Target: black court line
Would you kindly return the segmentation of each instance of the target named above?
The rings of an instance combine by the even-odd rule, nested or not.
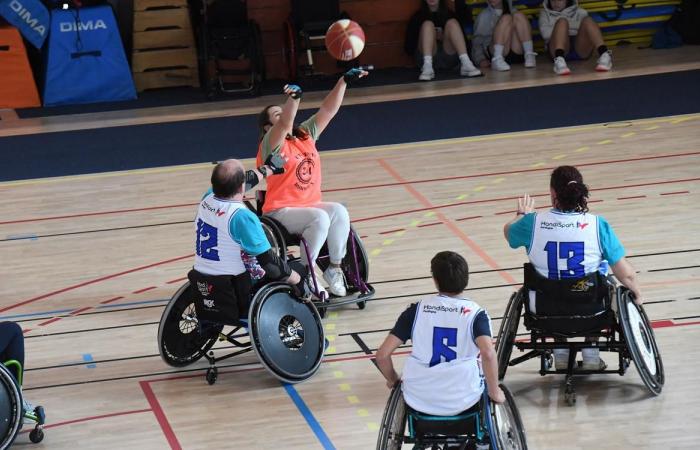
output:
[[[42,337],[49,337],[61,335],[75,334],[79,333],[100,331],[116,329],[120,329],[134,327],[149,325],[159,324],[159,320],[155,322],[150,322],[129,324],[114,326],[103,327],[95,328],[90,328],[75,330],[59,332],[25,336],[25,339],[37,338]]]
[[[107,232],[125,230],[163,226],[186,224],[192,224],[192,219],[187,221],[183,221],[163,223],[143,225],[138,225],[123,227],[108,228],[104,229],[88,230],[69,232],[40,235],[36,235],[32,234],[18,237],[9,237],[4,239],[0,239],[0,242],[5,242],[25,240],[32,240],[40,238],[58,237],[65,236],[78,235],[94,233]]]
[[[351,336],[353,340],[357,343],[360,348],[365,354],[372,355],[373,353],[360,337],[357,333],[353,333],[348,334]],[[370,358],[370,360],[374,366],[378,368],[377,361],[376,363],[376,358],[372,357],[374,358]]]
[[[147,306],[128,308],[120,308],[102,309],[100,310],[82,313],[72,316],[66,313],[37,317],[33,317],[17,320],[13,320],[10,318],[2,320],[11,320],[17,323],[40,321],[46,320],[58,317],[64,318],[73,317],[79,317],[98,314],[112,313],[116,312],[135,311],[144,309],[161,308],[165,305],[151,305]],[[161,301],[169,301],[169,299],[164,299]],[[26,338],[30,336],[25,336]]]
[[[700,268],[700,265],[694,265],[692,266],[683,266],[667,268],[657,269],[651,269],[647,271],[649,272],[658,272],[665,271],[680,270],[696,268]]]

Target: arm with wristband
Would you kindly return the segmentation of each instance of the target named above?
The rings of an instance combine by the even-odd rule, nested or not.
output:
[[[534,199],[527,194],[520,198],[519,197],[516,212],[516,216],[506,223],[503,228],[504,236],[507,241],[509,240],[509,232],[511,225],[518,221],[525,215],[534,212]]]
[[[320,135],[337,113],[343,101],[346,89],[349,85],[363,77],[367,76],[368,72],[359,68],[354,68],[347,71],[338,81],[332,90],[325,98],[315,116],[317,129],[317,134]]]

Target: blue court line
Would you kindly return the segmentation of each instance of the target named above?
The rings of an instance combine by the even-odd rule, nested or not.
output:
[[[309,426],[316,435],[325,450],[335,450],[335,448],[317,420],[316,419],[295,388],[291,384],[283,383],[283,386],[288,394],[307,422]]]
[[[6,240],[37,240],[38,236],[35,234],[19,234],[17,235],[8,235],[6,236]]]
[[[129,306],[149,304],[167,302],[171,299],[159,299],[157,300],[151,300],[132,302],[122,303],[118,303],[103,305],[98,306],[97,309],[114,308],[125,306]]]
[[[94,360],[91,354],[87,353],[82,355],[84,361],[87,362],[93,362]],[[96,364],[87,364],[86,368],[96,368]]]

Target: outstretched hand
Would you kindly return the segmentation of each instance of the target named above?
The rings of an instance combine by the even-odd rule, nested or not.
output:
[[[348,86],[360,79],[368,75],[369,72],[360,68],[352,68],[346,72],[343,76],[344,81]]]
[[[300,86],[293,84],[288,84],[284,86],[283,90],[284,94],[285,94],[296,100],[301,98],[303,93],[302,89]]]
[[[534,211],[534,199],[527,194],[524,195],[524,196],[518,199],[517,209],[516,213],[519,215],[522,215],[530,213]]]

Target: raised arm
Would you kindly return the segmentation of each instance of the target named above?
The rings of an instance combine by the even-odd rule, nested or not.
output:
[[[296,115],[298,110],[302,92],[300,87],[295,85],[285,85],[284,92],[288,97],[282,108],[279,119],[271,128],[268,132],[269,134],[269,148],[274,149],[280,146],[284,141],[287,134],[291,133]]]
[[[530,213],[534,211],[534,199],[527,194],[520,198],[519,197],[516,211],[516,215],[508,222],[504,226],[503,230],[504,236],[507,242],[509,239],[509,232],[511,225],[521,218],[524,215]]]
[[[321,134],[333,118],[337,113],[343,101],[346,89],[349,84],[358,79],[368,75],[368,72],[354,68],[347,71],[338,81],[332,90],[325,98],[315,116],[315,120],[317,131],[317,135]]]

